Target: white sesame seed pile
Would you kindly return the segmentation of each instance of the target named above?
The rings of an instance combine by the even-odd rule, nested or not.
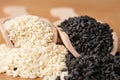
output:
[[[13,42],[15,47],[20,47],[25,46],[23,45],[27,43],[25,42],[29,42],[26,44],[30,43],[30,44],[32,43],[34,45],[38,45],[39,42],[39,45],[44,45],[52,41],[53,35],[52,30],[49,23],[44,21],[45,20],[43,20],[36,16],[27,15],[27,16],[25,15],[23,16],[16,17],[14,18],[9,20],[4,23],[4,26],[8,33],[11,41]]]
[[[42,80],[55,80],[57,76],[61,76],[61,80],[64,80],[64,76],[67,76],[67,71],[65,72],[61,72],[62,69],[66,69],[65,60],[65,56],[67,53],[67,52],[66,48],[62,45],[56,45],[56,44],[52,42],[53,37],[53,33],[50,24],[42,20],[35,16],[29,15],[25,15],[23,16],[16,17],[14,18],[9,20],[4,23],[4,26],[8,33],[11,41],[14,43],[15,48],[12,49],[8,48],[8,46],[4,44],[0,45],[0,73],[4,73],[4,72],[8,75],[15,77],[19,76],[25,78],[35,78],[40,77],[44,79]]]

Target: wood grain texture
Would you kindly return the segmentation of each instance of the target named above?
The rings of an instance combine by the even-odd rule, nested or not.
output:
[[[119,39],[120,40],[120,7],[119,3],[120,5],[120,0],[58,0],[60,1],[56,0],[0,0],[0,18],[6,17],[9,15],[7,15],[3,12],[3,8],[7,6],[23,6],[27,7],[27,11],[31,14],[44,17],[48,18],[51,22],[53,22],[57,20],[57,18],[52,17],[50,14],[50,10],[51,8],[60,7],[70,7],[74,8],[77,13],[77,14],[82,15],[87,15],[95,18],[103,22],[109,23],[111,27],[112,28],[116,31]],[[15,78],[11,77],[12,76],[7,76],[4,74],[0,74],[0,80],[31,80],[29,79],[24,79],[19,77]],[[5,42],[0,32],[0,44],[5,43]],[[39,78],[37,79],[31,79],[34,80],[42,80]],[[120,46],[119,47],[119,52],[120,50]],[[120,45],[120,41],[119,42]]]

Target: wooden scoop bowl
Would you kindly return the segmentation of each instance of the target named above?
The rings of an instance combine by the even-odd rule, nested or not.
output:
[[[5,22],[15,17],[9,17],[7,18],[6,18],[0,21],[0,29],[4,39],[7,44],[9,48],[14,48],[14,46],[10,39],[9,40],[8,34],[5,29],[3,25]],[[50,24],[54,35],[53,40],[54,43],[58,42],[57,41],[57,32],[56,28],[52,25],[48,19],[44,18],[39,18],[42,20],[49,23]]]
[[[60,39],[57,39],[62,41],[60,42],[64,42],[63,43],[66,47],[72,54],[74,57],[79,57],[80,55],[74,48],[72,45],[70,40],[67,34],[63,31],[62,30],[61,28],[56,25],[58,25],[64,20],[60,20],[54,23],[54,25],[55,25],[58,32],[60,36]],[[113,40],[113,48],[111,52],[110,53],[110,54],[115,55],[117,51],[118,47],[118,38],[116,32],[112,32],[114,42]],[[100,20],[100,22],[101,22],[101,21]]]

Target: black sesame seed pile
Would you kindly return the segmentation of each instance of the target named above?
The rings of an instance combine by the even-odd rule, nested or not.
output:
[[[105,55],[111,52],[111,51],[113,47],[113,41],[112,36],[111,32],[112,34],[112,29],[110,29],[109,25],[106,23],[102,23],[98,22],[93,18],[86,16],[79,16],[81,17],[77,17],[69,18],[69,19],[62,22],[59,26],[60,27],[67,33],[73,46],[77,51],[78,52],[82,55],[89,55],[93,54],[100,55]]]
[[[65,31],[68,35],[73,46],[76,50],[81,56],[81,57],[76,58],[69,52],[66,56],[66,62],[65,62],[68,69],[68,76],[65,76],[65,80],[120,80],[120,52],[117,52],[115,56],[111,55],[110,53],[113,47],[113,42],[112,33],[113,31],[107,23],[103,23],[99,22],[93,18],[88,16],[78,16],[80,17],[76,17],[70,18],[62,22],[59,26],[60,27],[61,27],[63,31]]]
[[[94,55],[87,56],[76,58],[72,57],[74,56],[70,54],[70,53],[66,55],[66,64],[68,68],[68,70],[69,76],[64,79],[67,80],[120,80],[120,52],[117,52],[115,56],[113,56],[110,54],[106,56],[102,57]]]

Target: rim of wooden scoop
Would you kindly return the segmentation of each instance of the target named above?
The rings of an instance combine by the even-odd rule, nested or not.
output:
[[[71,43],[71,41],[70,41],[68,36],[66,32],[65,34],[64,30],[63,32],[61,28],[56,26],[57,31],[58,30],[60,37],[62,41],[66,47],[72,54],[73,56],[77,58],[78,57],[80,57],[80,55],[74,48]],[[116,32],[112,32],[114,42],[113,40],[113,48],[111,52],[109,53],[112,54],[114,56],[116,54],[118,47],[118,38]]]
[[[0,29],[3,37],[9,48],[14,48],[14,47],[10,39],[9,38],[7,33],[4,27],[3,26],[4,22],[10,19],[11,19],[11,17],[7,17],[9,18],[2,19],[0,23]]]
[[[58,30],[60,37],[62,41],[66,47],[72,54],[74,57],[79,57],[80,55],[74,48],[72,45],[70,40],[69,39],[68,35],[63,31],[62,30],[61,28],[56,26],[57,31]]]
[[[0,29],[4,39],[7,44],[9,48],[14,48],[14,46],[10,39],[9,40],[8,34],[3,26],[4,23],[9,20],[15,17],[18,17],[16,16],[12,17],[9,17],[2,20],[1,19],[0,25]],[[40,19],[44,21],[49,23],[51,27],[53,32],[53,37],[54,35],[53,40],[53,42],[56,43],[57,41],[57,37],[58,39],[57,35],[58,35],[56,28],[51,24],[49,20],[45,18],[39,17]]]
[[[112,32],[113,37],[112,35],[114,41],[113,42],[113,48],[111,52],[110,53],[110,54],[115,55],[118,49],[118,38],[116,32],[114,32],[116,31]]]

